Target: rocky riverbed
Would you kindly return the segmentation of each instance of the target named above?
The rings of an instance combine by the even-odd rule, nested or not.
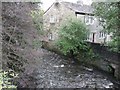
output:
[[[22,88],[93,88],[97,89],[102,88],[110,88],[114,90],[115,86],[116,87],[114,83],[105,75],[101,72],[94,70],[91,66],[91,68],[86,67],[82,65],[80,65],[71,61],[71,59],[65,59],[59,55],[56,54],[52,52],[42,49],[35,51],[36,52],[35,57],[37,57],[37,59],[32,61],[26,66],[26,70],[25,70],[24,74],[22,74],[20,79],[19,80],[19,87]]]

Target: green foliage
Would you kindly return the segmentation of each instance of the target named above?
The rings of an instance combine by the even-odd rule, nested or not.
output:
[[[119,26],[120,18],[119,14],[120,12],[120,2],[105,2],[107,3],[103,2],[98,2],[100,3],[94,3],[93,5],[95,9],[95,15],[99,17],[100,19],[101,17],[100,23],[101,21],[101,25],[105,28],[103,29],[109,33],[113,33],[112,42],[109,43],[109,45],[111,48],[111,50],[118,52],[120,52],[119,50],[120,42],[119,44],[120,40],[120,37],[119,39],[120,33],[120,24]]]
[[[40,9],[38,10],[31,11],[31,15],[35,26],[38,31],[38,32],[41,36],[43,33],[43,10]]]
[[[120,47],[120,36],[115,36],[117,37],[114,37],[112,42],[109,42],[110,50],[113,51],[120,53],[120,49],[119,51]]]
[[[10,80],[13,78],[18,77],[18,73],[17,75],[13,70],[6,71],[0,70],[0,90],[3,88],[9,89],[12,88],[13,90],[18,88],[16,87],[18,86],[13,85]]]
[[[59,32],[59,39],[57,41],[57,43],[56,43],[60,51],[65,55],[70,54],[72,50],[74,56],[81,54],[81,56],[85,57],[86,55],[89,56],[90,56],[91,52],[89,51],[91,51],[85,40],[86,40],[87,36],[87,35],[89,32],[86,28],[85,24],[83,24],[80,20],[71,18],[72,19],[69,19],[61,25]]]

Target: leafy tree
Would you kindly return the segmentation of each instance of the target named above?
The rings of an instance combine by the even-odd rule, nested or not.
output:
[[[83,54],[80,56],[86,57],[84,56],[88,57],[85,55],[89,53],[85,53],[90,51],[90,50],[85,40],[86,40],[87,36],[87,35],[89,32],[86,27],[85,24],[80,21],[81,20],[70,18],[72,19],[69,19],[62,24],[59,31],[59,39],[57,40],[57,44],[60,51],[65,55],[72,55],[73,57],[77,57],[77,55],[81,54],[79,53]],[[90,56],[90,53],[89,54]]]
[[[118,52],[120,52],[119,50],[120,46],[120,36],[119,38],[120,34],[120,24],[119,26],[120,18],[120,14],[119,16],[120,10],[120,2],[100,2],[98,3],[93,3],[93,5],[95,9],[95,15],[99,17],[100,18],[101,18],[100,20],[101,24],[106,32],[108,33],[112,33],[113,34],[112,39],[112,40],[108,45],[112,47],[111,50]]]

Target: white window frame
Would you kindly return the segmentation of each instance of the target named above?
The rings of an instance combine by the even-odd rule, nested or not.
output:
[[[55,18],[56,20],[55,16],[51,15],[50,18],[50,23],[55,23]]]
[[[100,38],[105,38],[106,37],[106,33],[104,31],[100,31],[99,34],[99,38],[102,39]]]
[[[54,37],[52,33],[49,33],[48,37],[50,41],[51,39],[51,41],[54,40]]]
[[[92,25],[94,22],[94,17],[92,16],[85,15],[84,20],[84,21],[86,24],[87,25]]]

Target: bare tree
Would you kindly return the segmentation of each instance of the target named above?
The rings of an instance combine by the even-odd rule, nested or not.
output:
[[[31,10],[35,10],[37,7],[37,3],[23,2],[3,2],[2,5],[2,26],[3,30],[2,35],[3,38],[2,39],[3,45],[2,43],[3,58],[2,56],[3,62],[3,69],[11,69],[16,71],[20,71],[23,70],[23,65],[28,59],[32,59],[30,54],[30,50],[35,47],[33,47],[32,43],[35,38],[36,40],[38,36],[37,31],[34,27],[34,25],[32,19],[30,15]]]

